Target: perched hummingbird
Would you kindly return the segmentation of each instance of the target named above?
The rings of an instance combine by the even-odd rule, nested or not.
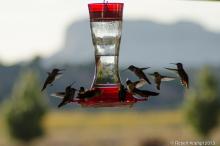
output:
[[[72,82],[72,84],[68,86],[65,88],[65,92],[58,92],[54,94],[51,95],[57,97],[62,98],[62,102],[58,105],[59,108],[64,105],[68,103],[72,100],[73,100],[73,99],[75,95],[75,91],[76,93],[77,89],[70,87],[74,84]]]
[[[49,83],[51,86],[53,85],[52,82],[59,78],[62,74],[60,71],[64,71],[64,69],[59,69],[55,68],[55,70],[54,68],[50,74],[50,72],[46,72],[48,73],[48,76],[45,82],[44,83],[43,88],[40,90],[42,91],[46,88]]]
[[[162,81],[170,81],[176,79],[173,77],[164,76],[158,73],[159,72],[154,72],[153,74],[149,74],[149,75],[154,77],[154,81],[156,85],[156,87],[159,91],[160,89],[161,80]]]
[[[127,90],[121,83],[119,92],[118,97],[119,95],[119,100],[120,102],[124,102],[126,98]]]
[[[188,88],[189,88],[189,81],[188,76],[184,69],[183,70],[183,66],[182,63],[170,63],[176,65],[177,67],[177,69],[168,68],[164,68],[172,71],[175,71],[181,79],[181,81],[182,85]]]
[[[143,79],[150,84],[151,84],[151,83],[143,71],[144,70],[151,68],[149,67],[143,68],[139,68],[133,65],[130,65],[127,69],[131,71],[137,76],[140,78],[138,79]]]
[[[102,94],[101,90],[97,89],[98,88],[93,88],[89,90],[87,90],[85,91],[84,87],[80,87],[80,88],[77,98],[82,99],[87,99],[92,98],[98,96],[100,96]]]
[[[80,87],[78,95],[79,94],[84,94],[85,92],[85,88],[84,87]]]
[[[138,85],[140,84],[140,86],[142,81],[133,82],[129,80],[126,81],[128,91],[132,94],[137,94],[143,97],[147,97],[146,98],[150,96],[156,96],[160,94],[155,92],[144,90],[142,90],[138,89]]]

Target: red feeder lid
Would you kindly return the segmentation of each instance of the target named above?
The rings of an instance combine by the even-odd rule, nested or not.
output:
[[[90,3],[92,4],[88,4],[89,11],[90,15],[90,21],[118,21],[122,20],[123,12],[123,5],[125,4],[121,3]]]

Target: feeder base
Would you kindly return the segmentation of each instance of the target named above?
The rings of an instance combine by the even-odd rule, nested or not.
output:
[[[120,98],[119,97],[119,92],[120,88],[118,84],[117,85],[115,84],[111,85],[113,84],[103,86],[99,84],[99,85],[94,87],[97,89],[102,91],[100,92],[103,93],[99,96],[93,97],[89,99],[82,99],[72,101],[74,102],[78,102],[76,103],[81,104],[82,107],[132,107],[134,103],[138,102],[139,101],[145,101],[148,99],[146,98],[141,98],[143,99],[135,98],[132,94],[128,93],[127,92],[126,96],[122,102]]]

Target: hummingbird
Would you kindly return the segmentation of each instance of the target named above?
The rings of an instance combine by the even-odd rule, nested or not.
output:
[[[85,90],[84,87],[80,87],[80,88],[77,98],[82,99],[87,99],[92,98],[98,96],[100,96],[102,94],[101,90],[97,89],[98,88],[94,88],[87,90]]]
[[[79,94],[84,94],[85,92],[85,88],[84,87],[80,87],[78,95]]]
[[[176,79],[174,77],[170,77],[162,75],[157,72],[152,73],[154,74],[149,74],[149,75],[154,77],[154,81],[156,85],[156,87],[159,91],[160,89],[161,80],[162,81],[170,81]]]
[[[131,71],[137,76],[140,78],[138,79],[143,79],[150,84],[151,84],[151,83],[143,71],[144,70],[151,68],[149,67],[143,68],[139,68],[133,65],[130,65],[127,69]]]
[[[146,83],[147,82],[143,79],[141,79],[135,82],[130,81],[132,80],[127,79],[126,82],[127,87],[128,91],[128,92],[133,93],[133,91],[135,88],[139,88],[145,85]]]
[[[63,73],[59,71],[63,71],[66,69],[59,69],[55,68],[51,71],[53,72],[47,72],[48,74],[48,76],[45,82],[44,83],[43,88],[40,90],[43,91],[47,86],[48,85],[50,84],[52,86],[53,85],[52,82],[59,78],[62,74]]]
[[[126,98],[127,90],[124,86],[124,85],[121,84],[120,87],[118,97],[119,95],[119,98],[120,102],[124,102]]]
[[[188,76],[183,67],[182,63],[170,63],[176,65],[177,67],[177,69],[169,68],[164,68],[172,71],[175,71],[178,75],[180,78],[181,84],[187,88],[189,88],[189,80]]]
[[[54,94],[51,95],[57,97],[62,98],[62,100],[60,104],[58,105],[58,109],[59,108],[64,105],[70,102],[71,102],[71,99],[72,101],[75,95],[75,92],[78,90],[74,88],[72,88],[72,85],[75,83],[72,83],[72,84],[68,86],[65,88],[65,92],[57,92]]]
[[[143,81],[139,81],[133,82],[131,80],[127,80],[126,82],[128,91],[132,94],[137,94],[143,97],[147,97],[146,98],[150,96],[156,96],[160,94],[155,92],[144,90],[137,89],[142,86],[143,86]],[[146,82],[145,79],[144,81]]]
[[[80,87],[77,97],[78,98],[82,97],[83,96],[85,92],[85,88],[84,87]]]

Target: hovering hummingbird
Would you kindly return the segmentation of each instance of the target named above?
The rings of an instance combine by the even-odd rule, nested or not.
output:
[[[147,97],[146,98],[150,96],[156,96],[160,94],[155,92],[144,90],[137,89],[139,88],[139,87],[143,85],[143,81],[131,82],[133,81],[127,80],[126,82],[128,91],[133,94],[135,94],[133,95],[137,94],[143,97]]]
[[[176,79],[173,77],[164,76],[158,73],[159,72],[155,72],[152,74],[148,74],[153,77],[154,77],[154,81],[156,85],[156,87],[159,91],[160,89],[161,80],[162,81],[170,81]]]
[[[140,78],[138,79],[143,79],[150,84],[151,84],[151,83],[143,71],[144,70],[151,68],[149,67],[143,68],[139,68],[133,65],[130,65],[127,69],[131,71],[137,76]]]
[[[57,97],[62,98],[62,102],[58,105],[58,109],[59,108],[64,105],[70,102],[71,102],[71,99],[72,101],[75,95],[75,92],[78,90],[74,88],[72,88],[72,85],[75,83],[72,83],[72,84],[68,86],[65,88],[65,92],[57,92],[54,94],[51,95]]]
[[[132,93],[132,95],[135,88],[139,88],[145,85],[146,83],[147,82],[143,79],[138,80],[140,81],[132,82],[131,80],[127,79],[126,81],[128,92]]]
[[[64,71],[64,69],[59,69],[55,68],[55,70],[54,68],[50,74],[50,72],[46,72],[48,73],[48,76],[45,82],[44,83],[43,88],[40,90],[42,91],[46,88],[49,83],[51,86],[53,85],[52,82],[59,78],[62,74],[60,71]]]
[[[183,67],[182,63],[170,63],[176,65],[177,67],[177,69],[168,68],[164,68],[172,71],[175,71],[181,79],[181,84],[186,87],[189,88],[189,81],[188,76]]]
[[[87,90],[85,90],[84,87],[80,87],[80,88],[77,98],[82,99],[87,99],[92,98],[98,96],[100,96],[102,94],[101,90],[97,89],[98,88],[94,88]]]
[[[119,92],[118,97],[119,95],[119,100],[120,102],[124,102],[126,98],[127,90],[121,83]]]

